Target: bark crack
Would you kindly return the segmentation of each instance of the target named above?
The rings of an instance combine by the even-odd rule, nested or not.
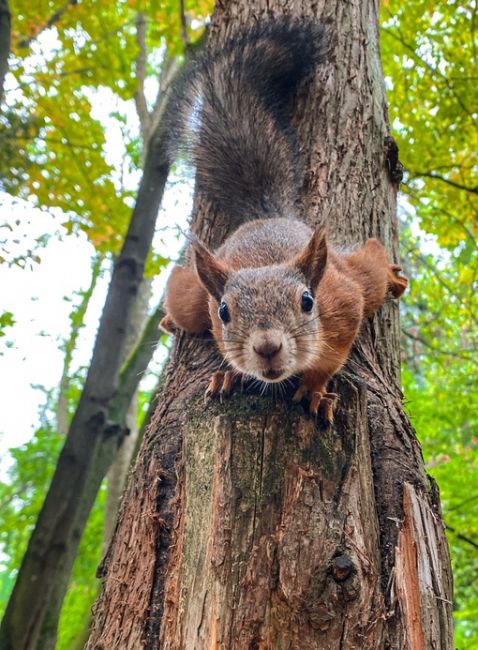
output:
[[[262,501],[263,487],[264,456],[265,444],[265,433],[268,422],[267,416],[264,416],[263,423],[259,435],[257,458],[256,466],[258,462],[259,468],[256,486],[254,493],[254,504],[252,528],[252,549],[256,541],[256,520],[258,504]]]
[[[343,622],[342,629],[341,637],[340,639],[339,650],[346,650],[345,643],[347,626],[346,625],[346,618]]]

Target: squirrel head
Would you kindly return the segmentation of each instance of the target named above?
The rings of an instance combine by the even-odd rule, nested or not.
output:
[[[318,286],[326,268],[327,258],[327,246],[324,229],[317,229],[305,249],[289,261],[281,264],[235,270],[228,267],[226,262],[216,257],[198,240],[193,241],[194,263],[198,277],[212,298],[211,303],[211,314],[214,336],[222,353],[231,366],[240,372],[266,382],[280,382],[312,366],[321,348],[320,330],[320,315],[316,298]]]

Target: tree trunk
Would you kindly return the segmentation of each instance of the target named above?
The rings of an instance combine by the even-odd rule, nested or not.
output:
[[[334,425],[328,429],[316,423],[286,396],[279,399],[237,394],[226,403],[204,405],[202,397],[209,375],[219,362],[210,344],[181,334],[175,345],[156,412],[142,446],[120,514],[115,534],[101,571],[106,577],[87,648],[156,649],[228,648],[309,649],[332,650],[357,648],[398,649],[452,648],[450,563],[436,488],[426,475],[418,442],[403,411],[399,380],[398,304],[390,302],[365,324],[347,366],[333,382],[340,397]],[[236,29],[273,15],[312,16],[328,27],[330,54],[297,107],[296,120],[307,162],[302,205],[310,225],[325,222],[333,243],[357,244],[372,236],[381,240],[395,259],[397,255],[396,187],[391,183],[393,161],[379,53],[377,4],[372,0],[359,0],[312,3],[302,0],[229,0],[218,3],[210,29],[210,40],[218,47]],[[229,224],[197,196],[193,230],[214,248],[228,235]]]
[[[81,293],[81,301],[79,305],[74,307],[69,317],[71,326],[69,336],[64,343],[64,354],[63,369],[59,384],[59,393],[56,411],[56,429],[59,435],[66,436],[68,432],[68,392],[70,387],[71,365],[73,354],[76,349],[78,338],[84,325],[84,317],[86,313],[98,281],[103,260],[101,256],[98,256],[93,259],[90,284],[86,290]]]
[[[8,70],[8,58],[10,53],[11,33],[11,15],[8,0],[0,0],[0,104],[3,98],[4,84],[5,77]]]
[[[120,368],[127,327],[152,241],[157,215],[169,169],[164,152],[164,144],[160,137],[152,140],[147,157],[135,207],[123,247],[115,265],[86,381],[48,492],[20,568],[0,629],[0,650],[49,650],[54,648],[60,610],[79,543],[91,509],[102,481],[127,431],[124,422],[125,414],[140,379],[134,369],[145,356],[144,345],[140,345],[127,366],[120,373]],[[151,359],[152,351],[150,344],[146,353]]]
[[[165,133],[161,122],[171,83],[178,70],[178,57],[168,57],[162,66],[159,91],[153,108],[148,116],[148,138],[143,141],[143,174],[125,241],[114,268],[85,385],[67,434],[49,490],[34,529],[0,627],[0,650],[49,650],[55,647],[59,615],[77,550],[91,509],[104,476],[126,439],[122,473],[117,486],[118,491],[136,446],[135,440],[129,441],[127,414],[141,378],[151,359],[159,336],[158,325],[164,314],[160,305],[149,318],[140,340],[124,365],[124,355],[129,354],[127,335],[141,286],[144,282],[143,272],[151,245],[157,216],[169,170],[168,156],[165,149]],[[8,5],[0,1],[0,20],[8,14]],[[108,536],[114,525],[111,519],[106,523]],[[138,82],[142,93],[144,77]]]
[[[119,505],[125,486],[126,478],[129,471],[139,432],[139,428],[137,424],[137,412],[138,400],[136,391],[131,400],[125,416],[125,423],[128,429],[129,433],[120,448],[107,474],[108,485],[107,490],[103,539],[104,548],[107,549],[114,531]],[[144,278],[139,288],[137,299],[131,317],[124,349],[123,364],[134,351],[138,341],[144,331],[148,315],[148,308],[151,295],[152,278]],[[156,341],[153,339],[150,343],[152,350]]]

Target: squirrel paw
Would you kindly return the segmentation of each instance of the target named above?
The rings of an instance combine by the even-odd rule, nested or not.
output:
[[[222,402],[222,398],[227,398],[231,393],[238,378],[238,375],[232,371],[215,371],[213,374],[205,393],[205,399],[219,397]]]
[[[389,289],[393,297],[398,298],[403,294],[406,289],[408,285],[408,279],[403,276],[398,275],[402,270],[401,266],[394,264],[390,264],[388,270],[388,283]]]
[[[321,416],[324,420],[330,424],[333,422],[334,412],[335,406],[339,396],[335,393],[326,393],[314,392],[311,397],[309,408],[310,413],[317,416]]]
[[[169,334],[175,335],[176,333],[176,326],[173,320],[169,314],[166,314],[162,319],[159,324],[159,328],[163,330],[165,332]]]
[[[298,402],[307,397],[310,398],[309,411],[313,415],[322,417],[326,421],[329,423],[333,422],[334,411],[338,396],[336,393],[332,393],[316,391],[309,392],[304,384],[301,384],[298,388],[293,397],[293,401]]]

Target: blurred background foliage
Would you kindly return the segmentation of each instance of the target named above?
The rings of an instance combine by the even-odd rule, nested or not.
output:
[[[185,54],[200,38],[213,1],[98,1],[93,5],[76,1],[32,3],[16,0],[12,3],[13,26],[10,71],[0,122],[0,189],[44,209],[61,208],[67,233],[84,232],[95,249],[89,287],[71,297],[70,330],[63,341],[64,371],[56,389],[46,391],[34,436],[25,445],[12,449],[8,473],[0,481],[0,611],[6,604],[21,558],[54,470],[67,423],[75,409],[87,368],[73,368],[71,362],[98,277],[109,271],[108,261],[117,253],[128,222],[140,172],[149,123],[160,98],[159,75],[180,64]],[[460,650],[478,650],[478,392],[476,382],[477,323],[478,137],[478,75],[475,31],[476,8],[456,2],[440,3],[425,0],[389,0],[382,3],[382,61],[387,84],[392,128],[407,172],[399,201],[403,261],[412,283],[402,308],[403,354],[403,379],[406,407],[421,441],[428,472],[438,481],[452,555],[455,584],[456,647]],[[80,648],[97,588],[95,573],[106,544],[104,525],[107,504],[105,480],[86,529],[63,608],[57,647],[61,650]],[[38,250],[16,257],[8,252],[8,239],[2,242],[0,261],[21,266],[39,263],[43,239],[38,237]],[[15,313],[0,312],[0,333],[15,338]],[[138,400],[138,423],[150,406],[151,391],[142,391]],[[169,261],[155,252],[149,273],[160,273]],[[113,137],[117,150],[114,156],[107,147]],[[107,110],[98,111],[98,97]]]
[[[456,1],[438,4],[429,0],[391,1],[382,4],[382,62],[389,90],[390,118],[406,170],[399,206],[403,226],[401,236],[402,253],[411,282],[411,290],[406,295],[402,312],[403,380],[406,407],[420,439],[428,473],[438,482],[452,556],[455,592],[456,647],[460,650],[475,650],[478,646],[478,397],[476,373],[478,334],[478,263],[477,246],[478,224],[478,111],[477,6]]]

